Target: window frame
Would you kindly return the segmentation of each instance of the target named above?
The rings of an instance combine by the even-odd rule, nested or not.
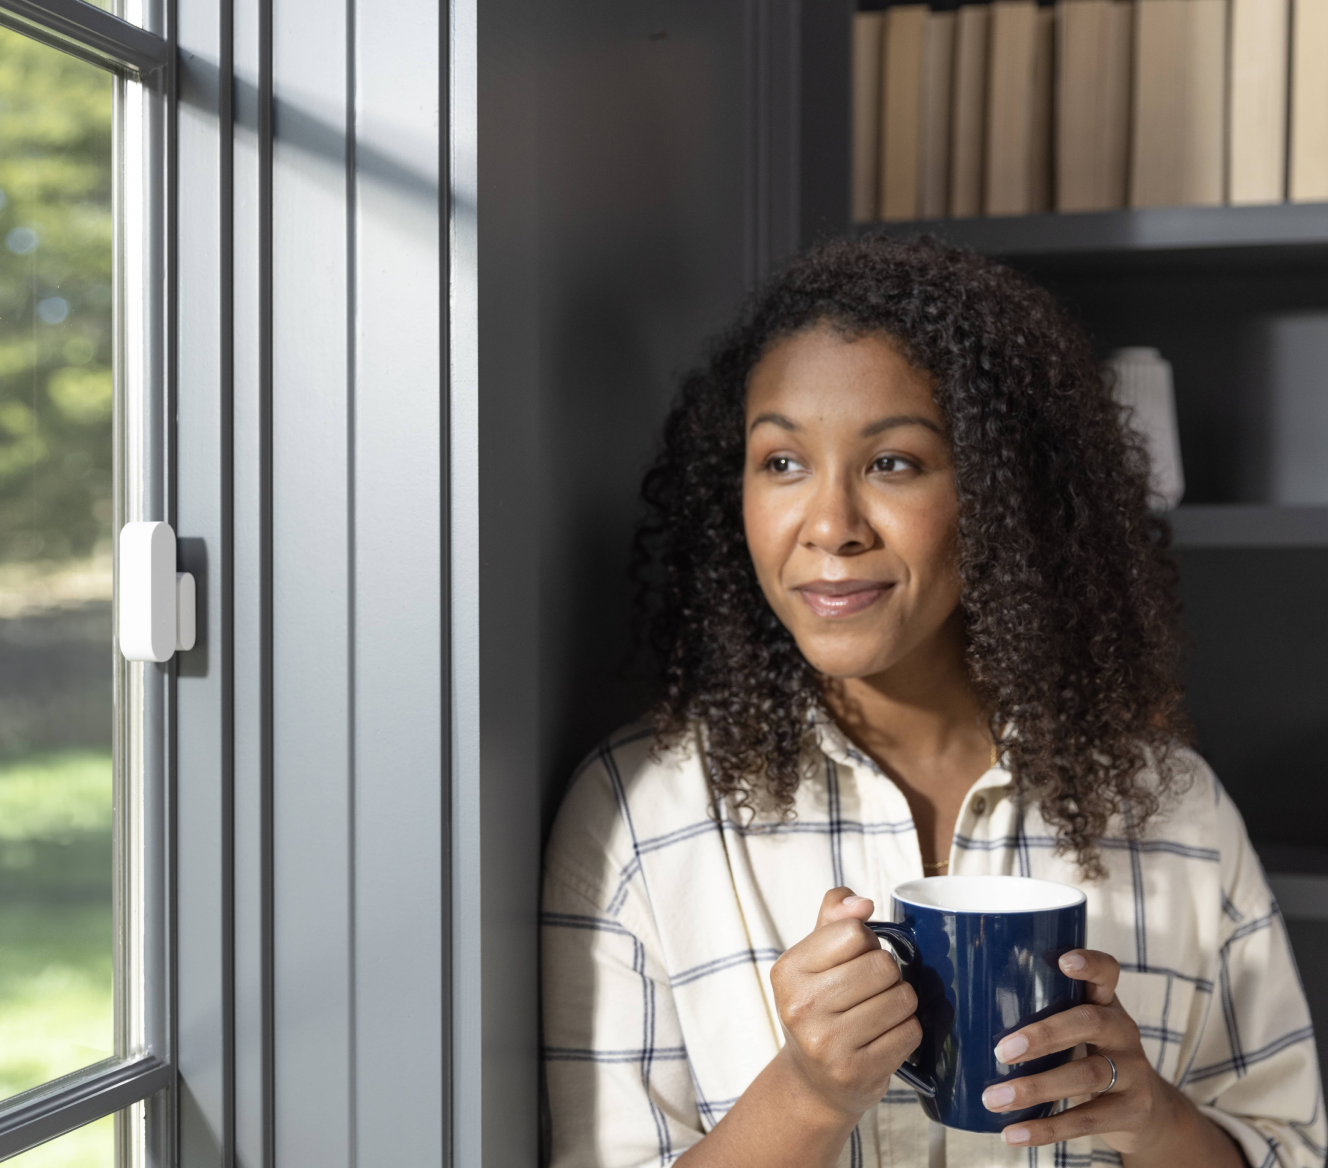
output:
[[[117,1055],[0,1102],[0,1159],[7,1159],[108,1115],[117,1115],[118,1163],[124,1167],[170,1163],[170,1092],[174,1084],[169,943],[172,904],[168,793],[170,665],[127,664],[116,647],[114,668],[115,704],[115,1019]],[[114,529],[131,519],[171,519],[167,414],[167,318],[168,290],[167,154],[174,87],[174,50],[166,29],[166,7],[161,0],[127,0],[137,24],[78,0],[0,0],[0,25],[110,71],[115,77],[114,236],[117,405],[114,426],[115,494]]]

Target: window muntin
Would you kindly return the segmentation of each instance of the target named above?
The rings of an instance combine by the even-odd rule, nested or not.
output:
[[[110,73],[0,27],[0,461],[0,1097],[7,1097],[114,1054],[112,820],[113,660],[111,629],[113,502],[113,96],[116,80]]]
[[[116,1129],[114,1116],[106,1116],[6,1161],[7,1168],[106,1168],[115,1163]]]

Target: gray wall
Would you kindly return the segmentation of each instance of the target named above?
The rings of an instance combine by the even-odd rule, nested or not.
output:
[[[567,772],[600,738],[643,711],[652,690],[639,670],[623,675],[631,601],[625,582],[640,480],[680,373],[702,359],[704,339],[726,324],[754,281],[796,247],[798,232],[798,4],[780,0],[719,4],[696,0],[662,0],[626,5],[607,0],[586,0],[536,12],[527,28],[536,30],[519,109],[503,73],[494,72],[493,130],[481,120],[481,192],[512,158],[504,128],[515,114],[535,161],[526,184],[538,293],[533,365],[538,384],[540,602],[540,764],[547,812],[555,806]],[[481,224],[485,279],[493,256],[482,202]],[[482,322],[501,338],[511,318],[501,311]]]

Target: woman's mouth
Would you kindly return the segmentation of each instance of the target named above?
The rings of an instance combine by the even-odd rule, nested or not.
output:
[[[863,611],[884,597],[894,586],[893,582],[885,582],[854,580],[840,581],[822,581],[809,582],[795,589],[811,612],[817,616],[831,618],[852,616]]]

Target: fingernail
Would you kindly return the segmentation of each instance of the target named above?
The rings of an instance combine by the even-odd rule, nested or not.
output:
[[[1028,1041],[1021,1033],[1004,1038],[995,1048],[995,1055],[1002,1064],[1009,1064],[1024,1054],[1028,1049]]]
[[[983,1093],[982,1100],[985,1107],[990,1111],[1008,1105],[1013,1101],[1015,1093],[1014,1088],[1008,1084],[989,1088]]]
[[[1075,972],[1083,970],[1086,966],[1086,960],[1082,955],[1076,952],[1066,953],[1061,959],[1059,963],[1062,969],[1068,972],[1073,971]]]
[[[1003,1140],[1009,1145],[1022,1145],[1028,1143],[1030,1138],[1029,1128],[1021,1127],[1005,1129],[1002,1133]]]
[[[859,896],[853,895],[844,899],[842,903],[843,907],[853,907],[860,903],[863,903],[867,899]]]

